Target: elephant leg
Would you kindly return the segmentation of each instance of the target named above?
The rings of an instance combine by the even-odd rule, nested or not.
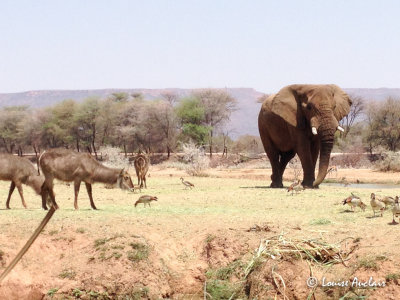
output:
[[[280,172],[281,180],[282,182],[282,178],[287,165],[290,160],[294,157],[296,153],[293,151],[289,151],[287,152],[283,152],[281,153],[280,162]]]
[[[85,182],[86,187],[88,195],[89,195],[90,203],[90,204],[92,208],[92,209],[97,210],[97,209],[94,203],[92,195],[92,187],[90,183],[87,183]]]
[[[11,182],[10,189],[9,188],[9,193],[6,203],[6,208],[9,209],[10,209],[9,203],[10,203],[11,196],[15,188],[15,184],[12,180]]]
[[[279,152],[274,149],[268,149],[267,154],[268,158],[269,158],[272,169],[272,173],[271,178],[272,181],[270,187],[273,188],[283,188],[282,177],[280,164],[279,157]]]
[[[310,144],[304,144],[303,142],[303,147],[299,148],[297,153],[300,159],[302,165],[303,171],[303,180],[302,184],[305,188],[306,187],[312,188],[315,177],[314,170],[315,172],[315,166],[313,163]]]
[[[280,154],[278,150],[273,143],[270,137],[268,131],[264,129],[266,128],[260,127],[259,126],[260,133],[260,137],[262,141],[264,148],[271,165],[272,170],[270,187],[273,188],[283,188],[281,170],[279,157],[280,159]]]

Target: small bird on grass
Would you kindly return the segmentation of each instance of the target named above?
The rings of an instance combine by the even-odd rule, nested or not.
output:
[[[385,209],[387,209],[388,205],[394,206],[393,205],[395,204],[395,200],[394,198],[389,196],[384,196],[386,197],[383,197],[381,201],[385,204]]]
[[[150,203],[152,201],[158,201],[156,196],[144,195],[140,197],[135,203],[135,208],[139,203],[143,203],[144,204],[144,208],[145,207],[147,203],[150,207],[151,206]]]
[[[182,178],[180,178],[183,185],[185,185],[186,190],[188,188],[188,186],[191,190],[193,186],[194,188],[194,184],[190,183],[189,181],[185,181],[184,178],[180,177]]]
[[[293,194],[294,188],[298,186],[299,186],[301,181],[299,180],[298,180],[294,182],[287,188],[287,192],[293,191],[292,192],[292,196]]]
[[[385,209],[385,205],[381,200],[377,199],[374,193],[371,193],[371,199],[370,203],[373,211],[374,213],[374,218],[375,216],[375,211],[379,210],[381,214],[381,218],[383,215],[383,210]]]
[[[295,186],[293,190],[292,193],[293,196],[293,191],[297,194],[301,191],[303,191],[306,189],[301,185],[297,185],[299,186]]]
[[[396,195],[394,205],[392,209],[393,217],[392,225],[393,224],[397,224],[399,223],[395,221],[395,217],[399,217],[400,216],[400,212],[399,197],[397,196]]]
[[[364,211],[365,211],[366,205],[361,201],[360,197],[357,196],[352,193],[350,194],[352,195],[343,200],[343,205],[347,204],[351,206],[352,211],[354,212],[355,207],[359,207]]]

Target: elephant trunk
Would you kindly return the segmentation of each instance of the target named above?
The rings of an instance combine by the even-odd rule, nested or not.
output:
[[[313,183],[313,187],[318,187],[320,183],[324,180],[329,166],[330,156],[333,147],[334,139],[334,134],[336,130],[337,125],[334,123],[337,123],[336,118],[334,121],[322,122],[322,124],[330,124],[326,126],[321,126],[319,130],[320,140],[320,149],[319,166],[318,175],[316,179]]]

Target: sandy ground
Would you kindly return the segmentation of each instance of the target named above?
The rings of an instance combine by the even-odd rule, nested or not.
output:
[[[321,238],[334,244],[349,238],[340,245],[346,248],[357,245],[348,262],[327,268],[301,260],[264,261],[246,280],[244,292],[249,298],[306,299],[312,290],[305,284],[311,270],[320,281],[324,276],[333,280],[359,278],[366,281],[372,276],[375,281],[385,281],[385,287],[357,289],[316,287],[315,299],[336,299],[342,296],[367,296],[371,299],[396,299],[400,289],[400,262],[398,258],[400,225],[391,227],[392,216],[389,210],[382,217],[372,218],[372,210],[351,212],[340,203],[351,192],[357,193],[368,206],[371,191],[379,195],[400,193],[400,188],[374,190],[350,186],[322,186],[317,190],[307,190],[291,197],[284,189],[268,189],[270,169],[254,169],[249,165],[243,168],[229,169],[218,168],[207,170],[207,177],[189,177],[184,171],[156,166],[151,167],[148,188],[136,194],[106,188],[100,184],[94,185],[94,196],[98,211],[91,210],[85,188],[81,188],[78,211],[73,210],[73,187],[60,183],[56,183],[56,195],[60,208],[23,259],[0,285],[0,299],[157,299],[162,298],[185,299],[203,299],[206,289],[207,299],[212,298],[210,271],[227,267],[238,261],[248,264],[261,241],[281,233],[290,238]],[[27,186],[24,190],[29,208],[23,210],[18,194],[14,194],[11,202],[12,210],[0,209],[0,273],[6,267],[24,244],[45,215],[39,198]],[[400,173],[385,173],[356,169],[342,169],[328,179],[340,182],[344,179],[351,182],[398,184]],[[132,205],[143,194],[157,195],[160,200],[145,209],[141,204],[136,208]],[[178,179],[182,176],[196,184],[194,190],[186,190]],[[0,181],[0,199],[6,200],[9,183]],[[276,283],[276,272],[283,279],[285,288]],[[240,279],[238,274],[227,280],[236,284]],[[288,170],[285,180],[292,180],[292,172]]]

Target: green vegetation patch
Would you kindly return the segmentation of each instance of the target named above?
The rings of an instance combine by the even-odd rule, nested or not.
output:
[[[73,270],[69,269],[65,269],[59,274],[59,278],[66,279],[75,279],[76,275],[76,272]]]
[[[60,288],[52,288],[48,290],[47,295],[51,297],[52,297],[56,294],[59,289]]]
[[[379,262],[386,260],[387,260],[387,257],[383,255],[379,255],[377,256],[366,256],[362,258],[359,259],[357,263],[357,269],[361,268],[368,269],[372,270],[377,271],[380,269],[379,266]]]
[[[333,223],[329,220],[324,218],[318,218],[320,219],[315,219],[311,221],[310,220],[310,225],[327,225]]]
[[[150,251],[150,247],[147,245],[142,243],[136,242],[132,242],[134,243],[130,243],[131,248],[134,249],[127,252],[127,257],[129,260],[134,262],[137,261],[143,260],[148,258]]]

